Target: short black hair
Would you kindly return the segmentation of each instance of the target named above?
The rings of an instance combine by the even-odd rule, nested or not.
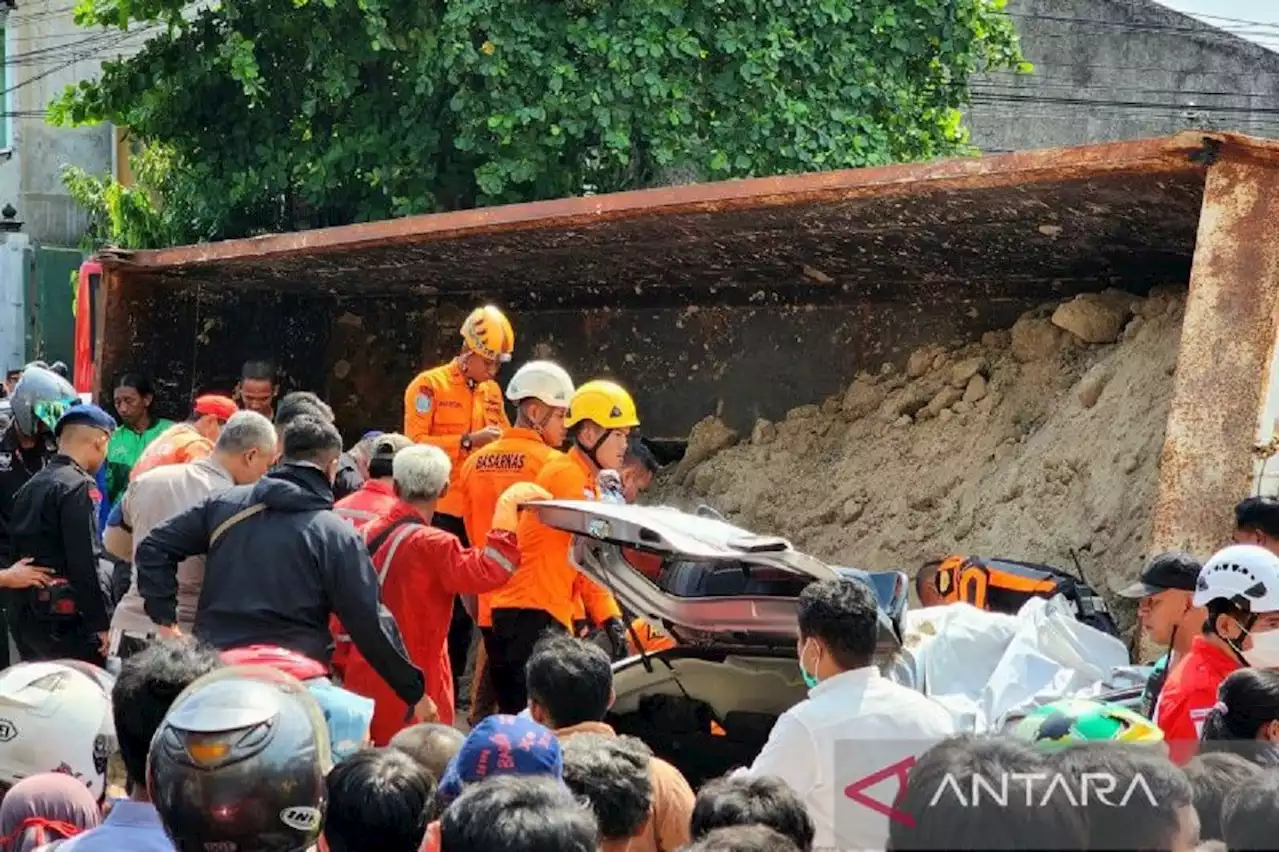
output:
[[[951,850],[969,852],[976,850],[1021,850],[1045,847],[1046,838],[1054,838],[1057,850],[1086,849],[1087,832],[1079,809],[1051,785],[1045,755],[1026,743],[1004,738],[987,738],[963,735],[943,740],[921,755],[912,768],[894,806],[905,817],[889,821],[888,851],[901,852],[908,850]],[[1003,802],[974,792],[984,786],[973,779],[986,779],[995,790],[1014,773],[1026,778],[1026,796],[1021,786]]]
[[[119,379],[116,384],[116,389],[125,388],[135,389],[140,396],[154,396],[154,389],[152,381],[147,377],[139,373],[125,373]]]
[[[627,447],[624,458],[624,465],[638,466],[651,474],[656,474],[660,468],[659,462],[643,437],[636,431],[629,434]]]
[[[466,787],[441,818],[441,852],[597,852],[599,833],[593,814],[561,784],[552,778],[512,775],[499,775]]]
[[[871,664],[874,658],[879,632],[878,605],[874,594],[866,583],[837,579],[810,583],[800,594],[798,618],[799,633],[802,639],[814,638],[820,640],[840,667],[845,670],[860,668]]]
[[[241,375],[241,380],[264,380],[276,385],[277,377],[277,370],[275,364],[268,360],[250,360],[243,363]]]
[[[1115,807],[1096,794],[1079,803],[1089,835],[1089,849],[1170,849],[1181,828],[1179,809],[1194,805],[1193,790],[1185,774],[1159,749],[1144,745],[1104,741],[1094,741],[1071,745],[1053,756],[1053,764],[1064,777],[1078,779],[1086,773],[1102,773],[1115,783],[1115,795],[1127,798],[1124,807]]]
[[[449,762],[460,749],[465,740],[465,735],[452,726],[436,723],[420,723],[401,730],[391,738],[388,745],[407,754],[422,766],[438,782]]]
[[[551,727],[564,728],[590,721],[602,721],[608,710],[612,696],[613,676],[609,655],[600,647],[590,642],[563,634],[549,634],[538,641],[524,668],[528,698],[540,705],[550,717]]]
[[[690,845],[683,847],[683,852],[803,852],[789,838],[764,825],[739,825],[715,829]]]
[[[1262,745],[1258,739],[1259,732],[1266,725],[1280,718],[1280,673],[1267,669],[1243,668],[1228,675],[1218,687],[1218,700],[1204,721],[1202,731],[1202,751],[1235,751],[1250,756]]]
[[[342,437],[333,424],[311,415],[303,414],[294,418],[283,430],[283,454],[286,460],[308,462],[323,465],[342,453]]]
[[[198,678],[221,667],[222,663],[216,651],[207,646],[184,641],[159,640],[124,660],[119,674],[112,689],[112,710],[117,740],[131,789],[145,789],[147,757],[152,739],[174,701],[183,690]]]
[[[726,777],[707,782],[698,792],[691,815],[691,836],[695,841],[718,829],[735,826],[759,825],[768,827],[788,838],[802,852],[811,851],[815,830],[814,823],[798,794],[781,779],[771,776]]]
[[[1200,836],[1202,840],[1223,840],[1222,821],[1223,802],[1232,791],[1242,786],[1260,782],[1264,772],[1262,768],[1238,755],[1225,753],[1198,754],[1185,765],[1184,772],[1192,788],[1193,802],[1200,819]]]
[[[1275,497],[1263,496],[1251,496],[1240,502],[1235,509],[1236,528],[1260,533],[1272,539],[1280,538],[1280,504]]]
[[[274,412],[274,424],[280,428],[285,427],[299,416],[307,415],[312,416],[330,423],[335,421],[333,409],[313,392],[307,391],[294,391],[284,395],[279,401]]]
[[[638,834],[648,818],[653,800],[653,787],[650,764],[652,753],[640,740],[625,736],[607,736],[602,734],[580,733],[567,738],[562,744],[564,783],[575,793],[588,801],[596,817],[602,839],[609,841],[625,840]]]
[[[1277,848],[1277,836],[1280,832],[1280,779],[1275,772],[1264,772],[1262,777],[1254,784],[1234,790],[1224,800],[1221,819],[1224,843],[1233,852],[1248,850],[1268,850]]]
[[[436,784],[424,768],[401,750],[389,748],[367,748],[356,753],[335,766],[326,777],[327,801],[323,831],[328,848],[333,852],[354,852],[372,848],[380,852],[417,852],[422,843],[427,827],[427,805],[434,795]]]

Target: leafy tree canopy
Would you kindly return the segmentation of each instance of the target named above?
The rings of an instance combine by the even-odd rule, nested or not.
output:
[[[176,0],[80,0],[75,17],[82,26],[156,25],[158,31],[134,57],[106,63],[99,79],[72,86],[51,106],[51,121],[65,125],[110,121],[129,128],[153,153],[144,191],[96,186],[83,174],[68,175],[78,196],[96,208],[105,239],[121,239],[139,245],[226,237],[662,184],[923,160],[970,151],[960,117],[970,74],[990,68],[1025,68],[1002,0],[583,0],[225,0],[220,6]]]

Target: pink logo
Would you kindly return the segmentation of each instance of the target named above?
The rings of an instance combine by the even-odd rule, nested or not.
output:
[[[868,795],[864,791],[892,777],[898,778],[898,788],[894,795],[895,800],[905,787],[908,774],[916,761],[915,756],[910,756],[883,768],[848,785],[844,791],[845,796],[853,801],[908,827],[914,827],[915,821],[911,815]]]

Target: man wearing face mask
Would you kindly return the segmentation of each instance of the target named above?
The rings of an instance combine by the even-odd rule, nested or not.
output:
[[[1193,605],[1192,600],[1201,566],[1191,555],[1178,551],[1167,551],[1152,558],[1145,566],[1138,582],[1118,593],[1122,597],[1139,600],[1138,618],[1145,637],[1155,644],[1170,649],[1156,663],[1143,695],[1142,712],[1150,718],[1154,718],[1164,683],[1173,665],[1189,652],[1194,638],[1201,633],[1205,617],[1204,609]]]
[[[883,806],[894,801],[894,775],[901,785],[911,761],[956,731],[951,715],[940,705],[916,691],[883,678],[874,661],[880,627],[877,601],[869,585],[851,579],[814,582],[805,588],[799,597],[797,651],[801,675],[810,695],[778,718],[762,750],[744,776],[775,776],[785,781],[803,800],[814,822],[813,849],[885,849],[890,822]],[[860,803],[844,792],[848,781],[881,775],[885,792],[869,797],[881,800],[879,809]]]
[[[1215,707],[1219,686],[1228,675],[1242,667],[1276,669],[1280,664],[1280,565],[1275,554],[1254,545],[1232,545],[1214,555],[1201,570],[1191,604],[1205,608],[1207,615],[1201,635],[1194,638],[1190,651],[1172,668],[1163,690],[1155,720],[1165,734],[1173,760],[1183,764],[1196,753],[1204,720]]]
[[[342,438],[333,424],[306,413],[291,420],[282,432],[284,460],[255,484],[234,486],[155,526],[135,548],[137,583],[147,616],[162,630],[173,630],[177,620],[178,565],[184,558],[206,555],[204,579],[192,629],[196,637],[220,650],[262,645],[282,647],[328,665],[333,647],[328,618],[336,613],[360,654],[418,718],[435,716],[421,671],[409,661],[398,626],[379,600],[378,582],[368,551],[353,526],[333,511],[332,485],[342,451]]]

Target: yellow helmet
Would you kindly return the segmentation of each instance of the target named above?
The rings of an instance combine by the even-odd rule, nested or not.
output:
[[[571,397],[565,420],[566,426],[571,427],[588,420],[608,429],[626,428],[640,426],[634,401],[628,392],[615,382],[604,380],[594,380],[581,385]]]
[[[490,304],[476,309],[468,316],[461,328],[461,334],[468,349],[491,361],[505,362],[510,361],[514,346],[514,333],[512,325],[499,309]]]

